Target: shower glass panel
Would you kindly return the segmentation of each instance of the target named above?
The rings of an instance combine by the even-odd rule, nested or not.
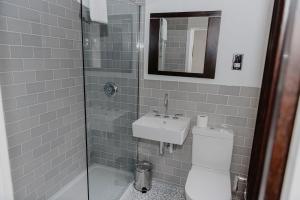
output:
[[[138,45],[140,9],[138,5],[128,0],[107,0],[108,24],[93,22],[90,19],[89,9],[83,5],[82,10],[83,46],[84,62],[85,88],[86,119],[87,127],[87,143],[89,194],[89,200],[112,200],[119,199],[133,180],[133,174],[137,155],[137,141],[133,138],[131,126],[132,122],[137,119],[138,113],[138,99],[139,73],[138,69],[139,59],[139,52]]]

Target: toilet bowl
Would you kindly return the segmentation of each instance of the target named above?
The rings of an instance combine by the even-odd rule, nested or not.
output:
[[[229,200],[231,199],[231,195],[230,174],[228,173],[222,173],[211,170],[205,168],[197,167],[193,166],[189,173],[187,181],[185,188],[186,200]]]
[[[185,189],[186,200],[230,200],[231,198],[230,166],[233,146],[233,135],[232,131],[228,130],[220,129],[202,128],[194,127],[192,131],[193,135],[192,166],[191,170],[189,172],[186,184]]]

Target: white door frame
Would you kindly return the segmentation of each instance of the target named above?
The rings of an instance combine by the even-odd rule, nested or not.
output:
[[[185,68],[185,72],[191,72],[192,70],[192,57],[194,45],[194,34],[195,30],[196,29],[192,28],[187,31],[187,35],[186,52]]]
[[[197,31],[207,31],[207,29],[199,28],[192,28],[187,31],[187,35],[186,52],[185,68],[185,72],[192,72],[193,62],[193,51],[194,47],[195,33]]]

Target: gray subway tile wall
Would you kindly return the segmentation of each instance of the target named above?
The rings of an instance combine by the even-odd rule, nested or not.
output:
[[[86,168],[85,155],[84,107],[81,47],[80,10],[80,6],[75,0],[27,0],[21,1],[1,0],[0,5],[0,79],[9,149],[15,200],[22,200],[47,199],[84,170]]]

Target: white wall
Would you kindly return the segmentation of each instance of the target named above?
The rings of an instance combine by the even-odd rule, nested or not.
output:
[[[265,58],[273,6],[274,0],[188,0],[146,0],[145,15],[145,62],[144,79],[175,80],[190,82],[245,86],[260,87],[261,83]],[[147,75],[148,67],[148,56],[149,34],[149,23],[150,13],[157,12],[172,12],[195,11],[208,11],[210,10],[222,10],[222,17],[217,61],[216,72],[216,76],[214,80],[194,78],[173,77],[152,75]],[[233,53],[244,53],[244,63],[242,71],[231,71]]]
[[[13,191],[10,166],[8,151],[7,139],[4,120],[4,115],[2,102],[1,87],[0,89],[0,199],[3,200],[13,200]]]

